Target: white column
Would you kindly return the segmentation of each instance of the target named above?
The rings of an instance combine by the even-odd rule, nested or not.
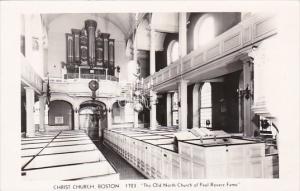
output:
[[[246,98],[246,96],[243,96],[243,114],[244,114],[243,119],[244,125],[243,123],[244,131],[244,136],[249,136],[249,137],[254,135],[255,128],[255,124],[252,120],[254,116],[254,114],[252,110],[251,112],[251,108],[253,104],[253,100],[252,96],[249,96],[249,98]],[[253,70],[253,63],[252,58],[248,57],[250,56],[246,56],[240,59],[243,63],[243,87],[244,91],[247,87],[252,91],[252,82],[253,84],[252,75],[251,77]]]
[[[199,110],[200,106],[199,101],[199,92],[200,84],[195,84],[194,88],[193,89],[193,128],[196,127],[200,128],[199,127],[199,114],[200,116]]]
[[[151,104],[150,117],[150,129],[156,129],[157,125],[156,112],[156,101],[157,97],[156,92],[155,92],[151,90],[150,93]]]
[[[43,132],[44,130],[45,132],[45,105],[46,97],[44,96],[40,96],[39,99],[39,120],[40,122],[39,127],[39,131]]]
[[[112,113],[111,108],[108,108],[107,115],[107,129],[111,129],[112,127]]]
[[[134,111],[134,128],[138,128],[138,112]]]
[[[34,92],[33,88],[29,87],[25,87],[26,95],[26,136],[29,137],[35,136],[35,132],[34,117]]]
[[[73,108],[74,114],[74,130],[79,130],[80,126],[79,128],[80,125],[79,118],[79,107],[78,106],[74,106]]]
[[[187,128],[187,81],[185,80],[181,80],[178,86],[178,93],[180,102],[180,106],[178,110],[179,118],[179,130],[186,130]]]
[[[155,72],[155,31],[153,27],[151,27],[150,32],[150,75],[153,75]]]
[[[166,106],[167,108],[166,107],[167,117],[167,126],[171,126],[172,124],[172,104],[171,93],[167,93],[167,99],[166,103],[167,102]]]
[[[180,48],[179,52],[179,56],[182,57],[186,55],[187,53],[187,33],[186,20],[187,18],[186,13],[182,12],[183,13],[179,13],[179,50]]]

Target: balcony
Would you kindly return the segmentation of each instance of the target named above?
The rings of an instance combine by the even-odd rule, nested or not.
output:
[[[129,97],[127,96],[131,94],[131,88],[132,84],[131,83],[123,82],[118,82],[116,77],[110,76],[104,76],[104,77],[100,75],[88,76],[82,76],[87,78],[77,78],[79,74],[72,76],[65,76],[68,77],[75,77],[73,78],[62,79],[60,78],[51,78],[49,79],[50,85],[50,90],[52,94],[66,94],[70,96],[83,97],[90,97],[91,95],[91,90],[90,90],[88,85],[91,80],[96,80],[99,84],[99,88],[96,92],[96,96],[99,97]]]
[[[115,76],[108,75],[102,74],[85,74],[73,73],[69,73],[64,75],[64,79],[91,79],[102,80],[119,81],[119,78]]]
[[[151,76],[147,77],[144,81],[145,88],[153,88],[157,91],[166,91],[175,86],[177,81],[180,79],[188,80],[190,83],[195,82],[220,76],[227,72],[228,73],[241,69],[240,64],[231,64],[237,60],[239,55],[250,50],[252,46],[267,38],[268,38],[276,34],[275,16],[267,14],[257,14],[250,18],[243,21],[217,37],[204,47],[200,47],[199,49],[193,51],[189,54],[177,60],[168,66],[155,73]]]

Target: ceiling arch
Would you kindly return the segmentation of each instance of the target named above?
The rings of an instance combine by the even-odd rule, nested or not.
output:
[[[80,14],[89,16],[93,18],[101,18],[106,20],[114,25],[124,34],[126,40],[127,39],[128,39],[134,29],[135,25],[135,13],[77,13]],[[64,14],[41,14],[43,22],[47,29],[48,30],[51,23],[56,19],[62,16],[69,15],[64,13]]]

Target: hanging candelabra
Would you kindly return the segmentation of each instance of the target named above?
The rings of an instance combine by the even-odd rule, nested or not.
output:
[[[119,100],[118,103],[120,107],[125,107],[126,103],[132,103],[133,107],[136,112],[140,112],[144,109],[150,109],[152,101],[157,101],[155,100],[151,100],[151,98],[148,91],[144,87],[144,82],[142,77],[141,76],[141,68],[137,59],[137,43],[136,34],[138,23],[138,14],[136,14],[135,19],[135,28],[133,31],[132,39],[133,45],[133,58],[132,62],[137,66],[136,73],[132,74],[135,76],[135,80],[132,86],[131,92],[130,99],[123,100]]]

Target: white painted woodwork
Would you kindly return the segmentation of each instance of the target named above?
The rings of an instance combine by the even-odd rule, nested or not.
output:
[[[199,120],[200,112],[199,114],[200,106],[199,100],[200,84],[198,83],[194,85],[193,92],[193,118],[192,116],[193,122],[193,128],[195,128],[199,127],[200,123],[200,118]]]
[[[276,118],[281,109],[278,105],[278,97],[274,96],[274,90],[278,89],[278,83],[273,83],[279,78],[275,74],[282,70],[282,62],[278,61],[277,56],[278,52],[273,48],[279,45],[278,38],[277,40],[276,36],[265,40],[259,44],[257,48],[252,51],[249,56],[253,57],[254,67],[254,103],[252,109],[255,113],[260,115],[266,117]]]
[[[212,146],[208,147],[200,146],[200,140],[193,141],[179,142],[179,152],[181,156],[181,165],[182,175],[194,178],[259,178],[263,178],[264,174],[264,166],[265,150],[264,143],[252,143],[249,140],[249,144],[232,145],[226,146]]]
[[[115,171],[107,161],[102,161],[100,162],[83,164],[79,165],[68,166],[60,167],[48,168],[37,170],[28,171],[26,172],[26,176],[23,178],[26,180],[59,180],[80,179],[84,179],[93,178],[91,177],[95,176],[96,180],[98,175],[98,179],[102,181],[103,179],[114,180],[119,180],[119,175],[115,173]]]
[[[167,119],[167,126],[171,126],[172,124],[172,102],[171,93],[167,93],[167,99],[166,97],[167,101],[166,102],[168,103],[166,103]]]
[[[279,161],[278,154],[273,155],[267,156],[266,155],[264,162],[264,173],[265,171],[264,176],[266,178],[279,178]]]
[[[155,31],[153,27],[151,25],[150,34],[150,75],[152,75],[156,72],[155,59],[155,42],[156,44],[155,39]]]
[[[73,80],[75,79],[63,80],[58,80],[52,79],[50,80],[51,92],[55,93],[58,92],[62,94],[67,94],[70,96],[91,96],[91,91],[88,86],[88,83],[92,80],[90,79],[79,79]],[[96,96],[105,97],[120,96],[124,86],[126,86],[125,84],[116,82],[117,81],[103,80],[99,80],[99,88],[96,92]]]
[[[180,107],[178,107],[179,119],[179,126],[180,130],[184,130],[187,129],[187,95],[187,81],[185,80],[181,80],[178,85],[178,92],[180,103]]]
[[[39,131],[43,132],[44,130],[45,132],[45,107],[46,97],[44,96],[40,96],[39,99]],[[48,113],[47,114],[48,116]]]
[[[253,14],[250,18],[246,19],[217,37],[205,46],[195,50],[182,58],[174,62],[173,64],[166,67],[145,79],[148,84],[152,81],[153,83],[153,89],[158,92],[164,91],[168,91],[176,89],[176,83],[182,79],[189,80],[189,83],[192,83],[203,80],[218,77],[242,69],[242,68],[238,61],[239,56],[250,51],[251,47],[250,45],[254,45],[260,41],[268,38],[277,33],[275,21],[276,18],[272,15],[266,14]]]
[[[33,137],[35,134],[34,115],[34,89],[30,87],[25,87],[26,97],[26,137]]]
[[[151,106],[150,115],[150,129],[156,129],[157,124],[156,113],[156,101],[157,97],[156,92],[152,91],[150,91],[150,102]]]
[[[80,125],[79,120],[79,111],[78,110],[79,110],[77,107],[77,113],[75,110],[74,113],[74,130],[79,130],[79,123]]]
[[[39,135],[34,138],[22,139],[22,156],[21,160],[22,164],[22,178],[25,180],[59,180],[82,179],[112,179],[119,180],[119,175],[85,133],[78,131],[67,131],[61,132],[37,133]],[[36,145],[34,149],[28,149],[29,146],[31,148]]]
[[[230,142],[238,145],[218,146],[205,147],[200,145],[200,140],[194,140],[183,142],[179,142],[179,153],[174,152],[174,145],[171,144],[173,139],[168,139],[158,136],[157,133],[163,133],[163,131],[139,129],[114,129],[114,130],[104,130],[104,142],[123,157],[127,161],[148,178],[161,179],[166,179],[211,178],[252,178],[275,177],[278,172],[278,161],[265,157],[265,147],[264,143],[256,143],[252,141],[231,138]],[[214,139],[205,139],[204,143],[213,143]],[[153,139],[147,140],[150,136],[147,134],[152,134]],[[190,143],[197,143],[195,145]]]
[[[187,19],[187,14],[186,12],[182,12],[180,13],[179,14],[179,50],[179,57],[184,57],[187,53],[187,23],[186,25]]]

